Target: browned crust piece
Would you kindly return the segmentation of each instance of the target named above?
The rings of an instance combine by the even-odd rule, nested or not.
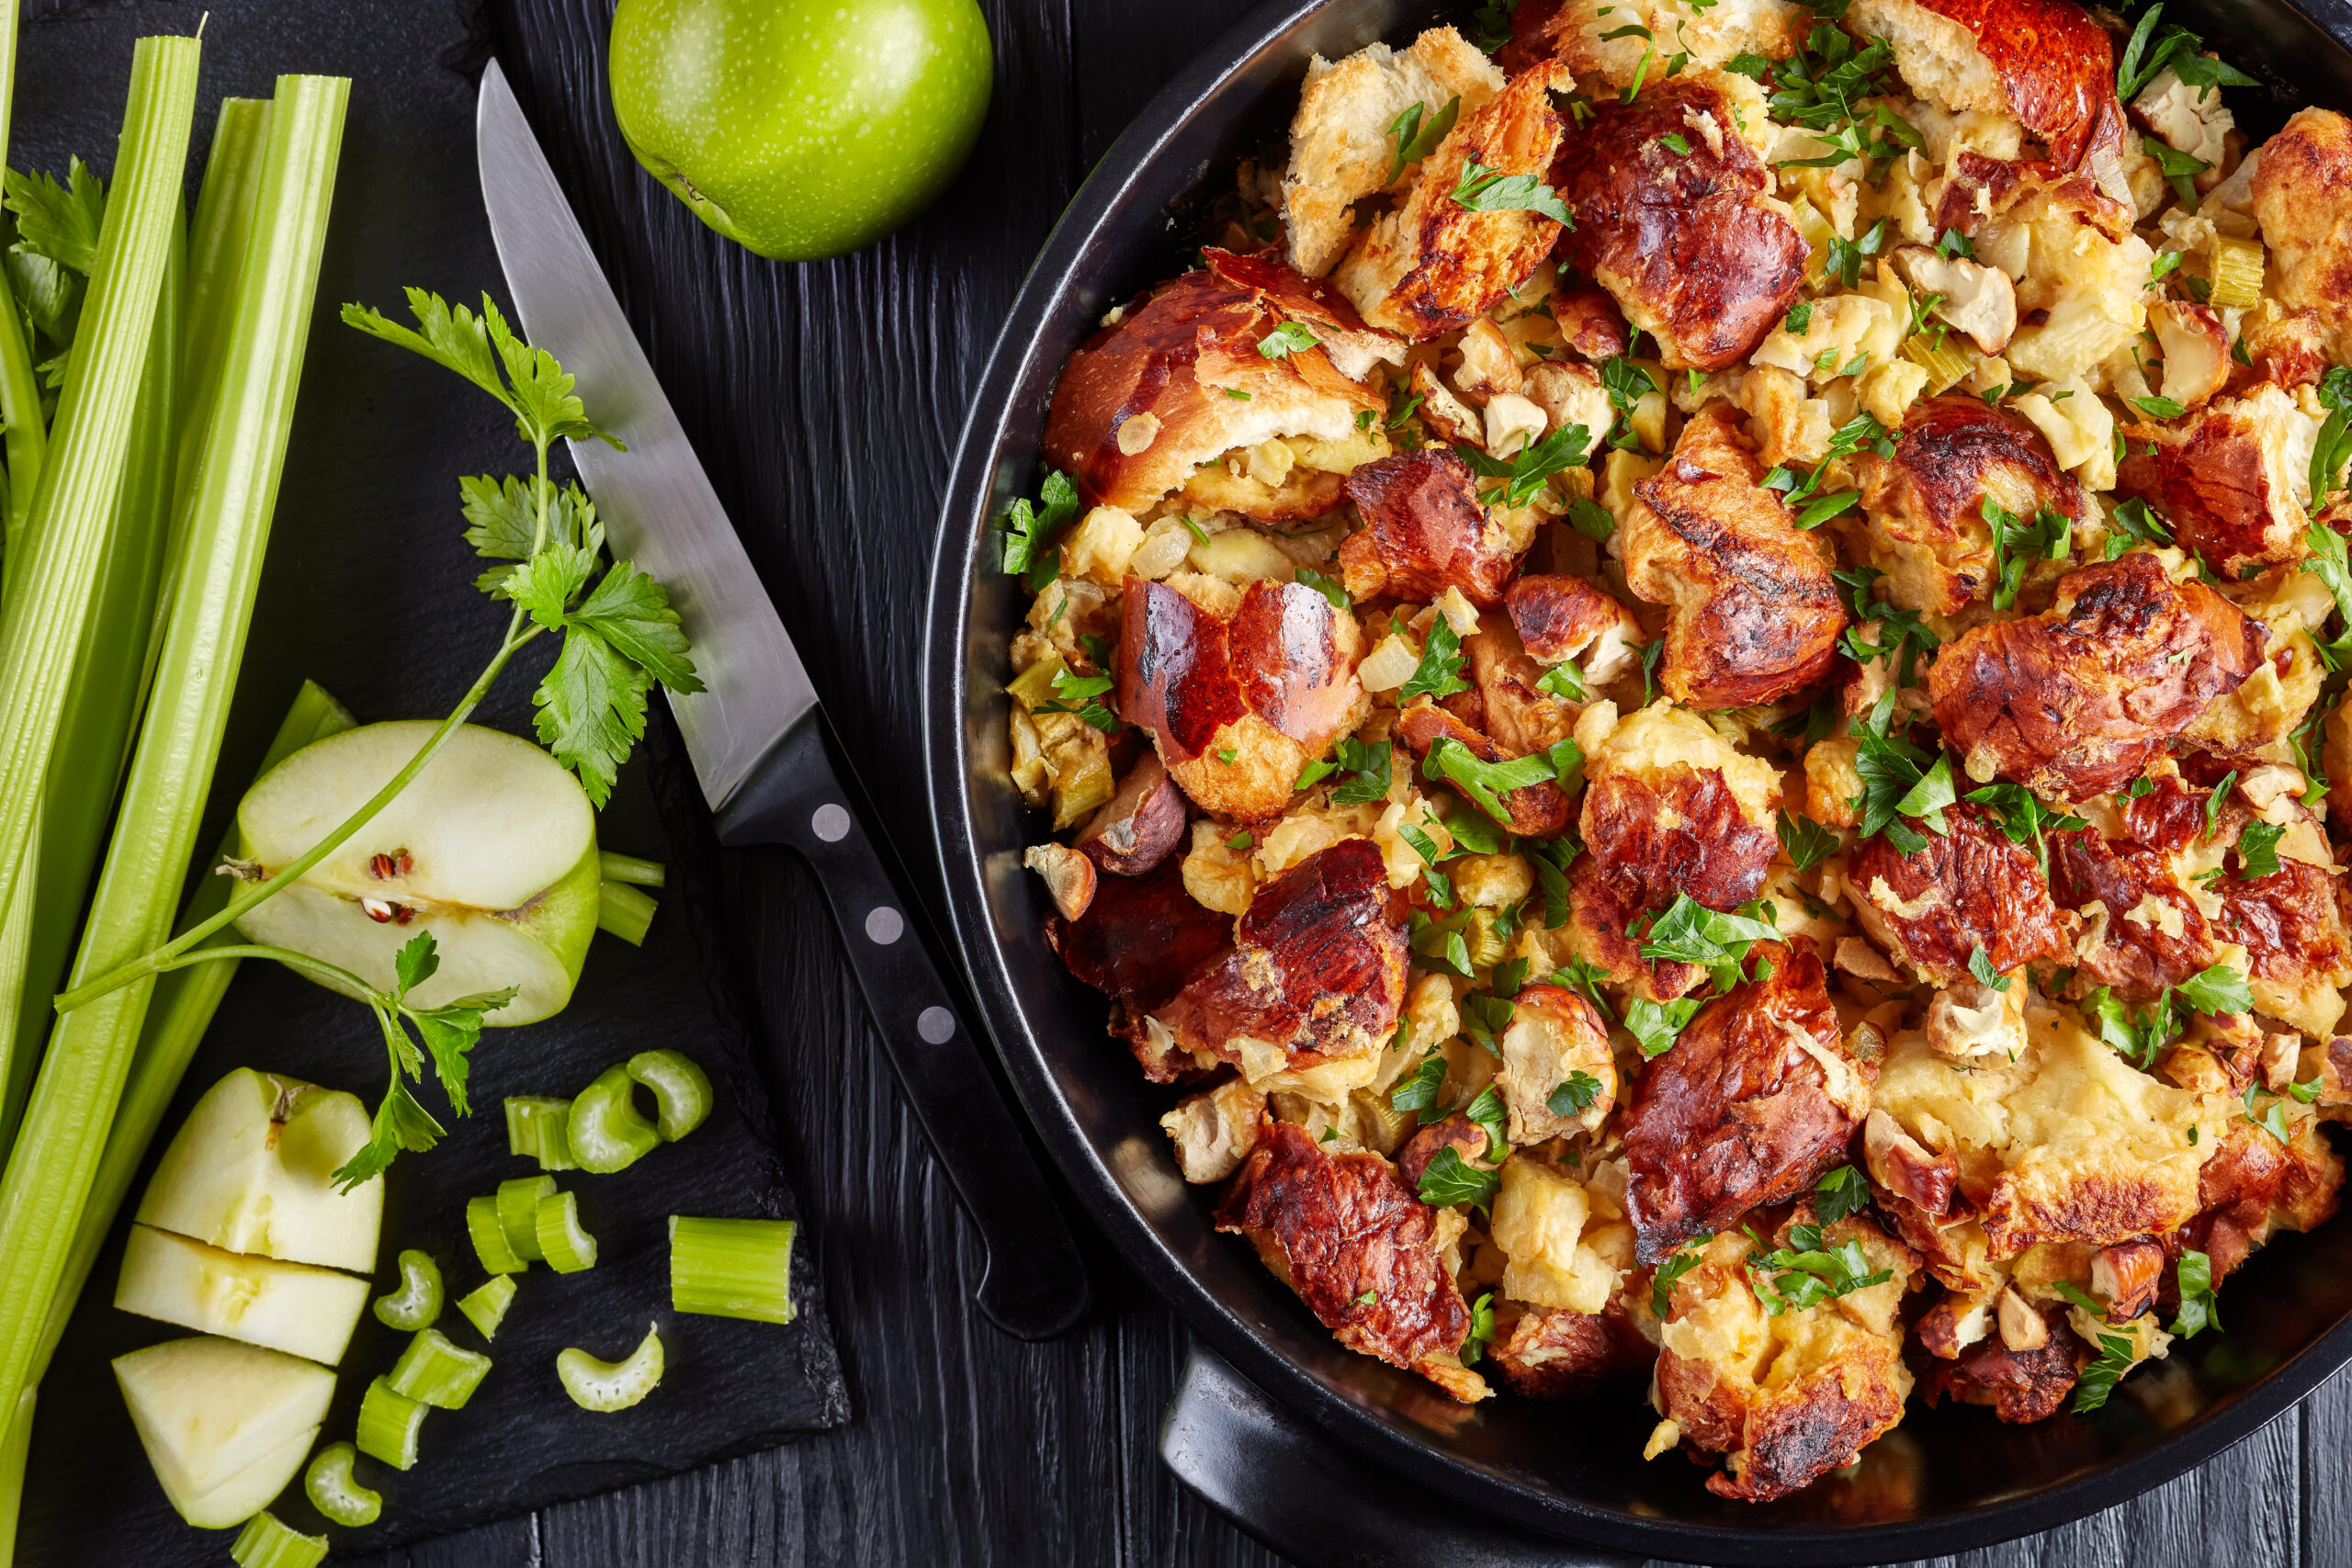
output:
[[[1962,752],[1973,778],[1989,772],[2046,795],[2075,801],[2114,791],[2133,778],[2214,698],[2241,685],[2263,660],[2264,630],[2203,583],[2173,583],[2154,554],[2136,552],[2083,568],[2060,580],[2052,607],[2044,615],[1977,626],[1944,648],[1928,673],[1933,713],[1948,742]]]
[[[2080,1342],[2066,1325],[2063,1309],[2042,1309],[2048,1328],[2045,1345],[2034,1350],[2011,1351],[1995,1336],[1964,1349],[1955,1359],[1931,1361],[1923,1371],[1920,1386],[1931,1407],[1944,1399],[1992,1408],[2002,1422],[2018,1425],[2045,1419],[2059,1412],[2076,1384]]]
[[[1217,1211],[1218,1228],[1248,1235],[1269,1263],[1343,1346],[1414,1371],[1459,1348],[1469,1328],[1468,1309],[1435,1247],[1436,1211],[1422,1203],[1389,1162],[1371,1153],[1328,1155],[1302,1126],[1268,1119]]]
[[[1632,321],[1657,335],[1667,367],[1715,371],[1741,362],[1779,322],[1802,289],[1807,246],[1787,217],[1766,200],[1773,177],[1736,127],[1736,105],[1723,90],[1701,81],[1684,78],[1657,83],[1628,105],[1608,96],[1591,105],[1591,118],[1564,138],[1551,181],[1576,220],[1560,244],[1562,259],[1609,289]],[[1711,138],[1694,130],[1686,115],[1713,117],[1719,132]],[[1690,149],[1679,153],[1661,140],[1669,134]]]
[[[1644,600],[1671,607],[1659,683],[1678,701],[1704,710],[1767,704],[1817,683],[1828,674],[1847,616],[1822,548],[1794,525],[1778,495],[1760,487],[1766,470],[1741,432],[1738,411],[1716,402],[1690,418],[1663,470],[1634,486],[1642,505],[1633,508],[1618,534],[1630,588]]]
[[[2288,496],[2274,491],[2257,423],[2233,401],[2201,408],[2180,423],[2138,423],[2124,428],[2126,457],[2118,468],[2118,491],[2146,500],[2167,523],[2176,545],[2199,554],[2224,580],[2236,581],[2263,567],[2300,558],[2305,552],[2303,511]]]
[[[1182,1049],[1259,1068],[1244,1061],[1240,1041],[1280,1053],[1293,1070],[1337,1058],[1360,1057],[1386,1044],[1404,998],[1408,956],[1404,930],[1387,918],[1390,902],[1384,858],[1371,840],[1349,839],[1310,856],[1260,889],[1233,931],[1234,947],[1204,967],[1156,1015]]]
[[[1811,953],[1778,944],[1759,944],[1750,951],[1749,968],[1760,958],[1773,966],[1768,980],[1747,980],[1702,1006],[1668,1051],[1645,1064],[1635,1080],[1621,1131],[1629,1168],[1626,1201],[1641,1262],[1655,1264],[1693,1235],[1724,1228],[1754,1207],[1794,1199],[1839,1161],[1869,1107],[1869,1066],[1852,1058],[1827,993],[1822,964]]]
[[[1445,709],[1423,704],[1406,709],[1399,716],[1394,733],[1410,748],[1417,759],[1424,759],[1441,739],[1451,739],[1463,745],[1482,761],[1492,762],[1510,761],[1517,755]],[[1569,808],[1566,795],[1556,783],[1545,782],[1511,791],[1499,797],[1509,815],[1504,825],[1521,837],[1543,838],[1557,835],[1568,823]]]
[[[1174,995],[1196,969],[1226,946],[1233,931],[1231,918],[1203,908],[1184,889],[1179,863],[1169,862],[1146,875],[1100,878],[1088,908],[1075,921],[1051,915],[1046,921],[1047,940],[1076,977],[1090,986],[1148,1011]]]
[[[2314,310],[2337,360],[2352,358],[2352,120],[2331,109],[2306,107],[2298,111],[2264,146],[2251,183],[2254,208],[2274,263],[2272,294],[2285,305]]]
[[[1419,342],[1464,327],[1486,313],[1534,272],[1553,249],[1562,230],[1558,221],[1532,211],[1475,211],[1453,198],[1470,162],[1500,175],[1542,176],[1552,162],[1562,133],[1562,119],[1551,102],[1551,92],[1573,85],[1566,73],[1544,62],[1518,74],[1487,106],[1464,116],[1427,161],[1400,209],[1377,220],[1332,275],[1371,326]]]
[[[1433,445],[1359,467],[1347,477],[1343,489],[1365,525],[1343,542],[1338,556],[1346,590],[1360,602],[1384,596],[1417,603],[1432,602],[1452,586],[1476,606],[1499,605],[1519,563],[1506,535],[1479,501],[1470,468],[1450,446]]]
[[[1069,471],[1088,501],[1139,513],[1183,484],[1197,467],[1234,448],[1285,434],[1340,440],[1352,432],[1357,411],[1384,409],[1383,396],[1340,372],[1322,345],[1269,359],[1256,346],[1300,309],[1345,310],[1343,299],[1321,305],[1327,292],[1294,275],[1275,288],[1262,282],[1280,264],[1252,260],[1241,273],[1206,266],[1164,284],[1116,325],[1094,335],[1072,355],[1055,391],[1042,444],[1047,460]],[[1129,421],[1148,415],[1158,424],[1149,443],[1132,454],[1122,449],[1119,433]]]
[[[2165,987],[2178,986],[2219,960],[2219,940],[2198,903],[2173,879],[2166,856],[2128,839],[2103,840],[2096,829],[2086,827],[2050,835],[2051,886],[2055,899],[2077,912],[2095,903],[2106,908],[2106,925],[2098,942],[2078,945],[2077,992],[2106,986],[2120,999],[2136,1005],[2152,1001]]]
[[[2045,506],[2077,523],[2090,514],[2092,502],[2081,485],[2058,466],[2042,435],[2022,418],[1967,395],[1945,395],[1915,402],[1906,414],[1888,458],[1866,448],[1855,457],[1864,509],[1872,525],[1889,538],[1933,552],[1941,591],[1935,602],[1915,606],[1951,616],[1989,591],[1994,574],[1993,536],[1983,511],[1988,497],[2026,522]]]
[[[1660,1001],[1683,996],[1704,979],[1706,971],[1690,964],[1644,958],[1626,928],[1639,916],[1657,914],[1682,893],[1711,908],[1726,911],[1756,897],[1780,844],[1774,834],[1759,828],[1747,817],[1720,772],[1675,764],[1657,782],[1629,772],[1612,772],[1587,784],[1578,826],[1588,852],[1570,867],[1571,919],[1603,966]]]
[[[1497,1380],[1512,1392],[1530,1398],[1553,1402],[1579,1397],[1645,1372],[1656,1359],[1656,1349],[1613,1305],[1611,1310],[1596,1314],[1555,1308],[1521,1307],[1497,1342],[1488,1348],[1487,1360]]]
[[[1944,809],[1945,833],[1919,828],[1928,843],[1917,853],[1904,854],[1880,834],[1856,849],[1847,875],[1858,914],[1867,928],[1904,961],[1939,987],[1968,977],[1972,954],[1981,946],[1997,973],[2007,974],[2032,963],[2064,961],[2072,949],[2076,921],[2072,912],[2053,907],[2050,888],[2033,855],[2007,838],[1980,807],[1962,804]]]
[[[2074,170],[2097,148],[2120,149],[2129,129],[2116,92],[2112,39],[2086,8],[2071,0],[1909,0],[1919,8],[1966,28],[2007,96],[2010,114],[2048,146],[2052,164],[2061,170]],[[1867,45],[1863,17],[1849,17],[1847,25]]]

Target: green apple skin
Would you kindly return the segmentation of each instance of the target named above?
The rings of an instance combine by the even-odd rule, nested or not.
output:
[[[967,157],[984,118],[993,80],[990,39],[976,0],[618,0],[611,36],[610,83],[619,127],[639,160],[708,225],[762,255],[786,261],[819,260],[862,248],[904,224],[935,199]]]
[[[273,1500],[298,1472],[326,1416],[336,1381],[333,1371],[308,1359],[226,1339],[201,1336],[163,1343],[117,1358],[112,1366],[148,1460],[173,1505],[190,1524],[209,1529],[231,1529]]]
[[[137,1221],[230,1252],[372,1275],[380,1229],[384,1182],[374,1177],[345,1193],[336,1191],[331,1177],[371,1140],[369,1114],[356,1096],[241,1067],[224,1076],[199,1100],[169,1144],[135,1214]]]
[[[368,1297],[368,1280],[335,1270],[227,1251],[136,1223],[130,1229],[114,1304],[118,1310],[298,1356],[330,1366],[338,1365]]]

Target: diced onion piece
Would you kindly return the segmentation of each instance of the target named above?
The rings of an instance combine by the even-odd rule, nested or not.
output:
[[[1914,333],[1904,344],[1903,352],[1906,358],[1928,371],[1928,396],[1939,395],[1968,376],[1973,367],[1976,356],[1958,346],[1953,340],[1958,334],[1946,333],[1939,343],[1925,333]]]
[[[567,1138],[571,1100],[546,1097],[510,1097],[503,1100],[511,1154],[536,1159],[542,1172],[578,1168]]]
[[[789,1292],[790,1266],[797,1224],[789,1220],[696,1218],[670,1216],[672,1303],[677,1312],[783,1324],[791,1322],[797,1314]]]
[[[427,1328],[418,1332],[404,1349],[387,1379],[393,1393],[432,1408],[462,1409],[491,1368],[490,1357],[457,1346],[436,1329]]]
[[[2211,304],[2218,308],[2249,309],[2260,302],[2265,276],[2266,252],[2259,239],[2217,235],[2211,243]]]
[[[558,1376],[567,1393],[583,1409],[606,1413],[634,1406],[657,1387],[664,1369],[663,1347],[655,1324],[639,1346],[622,1362],[605,1362],[576,1348],[561,1350],[557,1359]]]
[[[692,1132],[707,1119],[713,1106],[713,1091],[707,1077],[697,1065],[676,1050],[659,1049],[638,1054],[626,1065],[628,1077],[652,1092],[658,1106],[657,1131],[662,1140],[674,1142]]]
[[[374,1524],[381,1513],[381,1495],[358,1483],[352,1473],[356,1451],[350,1442],[335,1442],[323,1449],[311,1460],[305,1475],[304,1492],[314,1508],[329,1521],[350,1529]]]
[[[493,1275],[504,1275],[523,1271],[528,1264],[514,1253],[500,1223],[496,1198],[490,1196],[481,1196],[469,1200],[466,1213],[469,1232],[483,1269]]]
[[[397,1290],[374,1300],[373,1313],[388,1328],[407,1332],[427,1328],[438,1318],[445,1298],[443,1280],[435,1260],[429,1254],[413,1248],[400,1252],[398,1263],[402,1281]]]
[[[602,1073],[571,1101],[567,1128],[570,1149],[580,1168],[597,1174],[609,1174],[627,1168],[660,1145],[661,1137],[655,1126],[638,1111],[633,1099],[636,1085],[626,1066],[615,1066]]]
[[[498,1221],[511,1252],[517,1258],[529,1262],[542,1258],[537,1234],[536,1215],[540,1201],[558,1190],[553,1178],[543,1174],[502,1181],[494,1197]]]
[[[594,1267],[598,1247],[594,1236],[585,1231],[579,1220],[576,1193],[561,1191],[540,1200],[536,1212],[536,1243],[548,1265],[560,1273],[578,1272]]]
[[[265,1510],[248,1519],[231,1548],[232,1561],[242,1568],[316,1568],[325,1558],[329,1544],[327,1537],[308,1535],[287,1526]]]
[[[386,1377],[373,1379],[365,1393],[356,1423],[355,1438],[357,1450],[403,1472],[413,1467],[417,1459],[419,1433],[428,1406],[396,1391]]]
[[[455,1306],[487,1341],[492,1341],[515,1294],[515,1287],[512,1277],[499,1274],[458,1301]]]
[[[611,881],[600,882],[598,928],[635,946],[642,946],[657,908],[656,899],[636,887]]]

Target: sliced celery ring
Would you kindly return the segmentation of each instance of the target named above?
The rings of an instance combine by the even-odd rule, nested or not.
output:
[[[556,1184],[552,1177],[543,1174],[503,1181],[496,1190],[495,1201],[498,1221],[510,1250],[519,1258],[533,1262],[542,1258],[536,1230],[536,1214],[539,1202],[556,1191]]]
[[[606,1069],[572,1100],[567,1128],[569,1145],[581,1168],[598,1174],[609,1174],[627,1168],[659,1145],[662,1134],[637,1109],[633,1097],[637,1085],[625,1065]]]
[[[373,1313],[387,1327],[404,1332],[427,1328],[438,1318],[445,1298],[443,1280],[437,1264],[429,1253],[409,1248],[400,1252],[398,1263],[402,1281],[396,1291],[375,1299]]]
[[[515,1254],[500,1222],[496,1199],[492,1196],[480,1196],[468,1201],[466,1214],[469,1232],[483,1269],[493,1275],[505,1275],[524,1271],[528,1264]]]
[[[548,1266],[560,1273],[580,1272],[594,1266],[597,1256],[596,1239],[584,1229],[579,1218],[577,1194],[566,1191],[544,1197],[537,1205],[536,1219],[536,1242]]]
[[[443,1409],[460,1409],[468,1403],[492,1364],[490,1357],[458,1347],[437,1330],[428,1327],[418,1332],[403,1351],[386,1380],[394,1393],[424,1405]]]
[[[397,1392],[384,1376],[372,1381],[364,1396],[356,1423],[356,1446],[357,1450],[403,1472],[413,1467],[417,1458],[419,1436],[427,1406]]]
[[[626,1065],[628,1077],[652,1092],[658,1104],[658,1135],[664,1141],[674,1142],[692,1132],[708,1117],[713,1105],[713,1090],[707,1077],[694,1061],[675,1050],[659,1049],[638,1054]]]
[[[304,1492],[315,1509],[330,1521],[351,1529],[375,1523],[381,1512],[381,1495],[358,1483],[354,1474],[356,1450],[350,1442],[337,1442],[323,1448],[311,1461],[305,1474]]]
[[[497,1275],[455,1303],[457,1310],[471,1323],[486,1342],[492,1340],[515,1295],[515,1288],[512,1276]]]
[[[791,1256],[797,1227],[794,1222],[759,1219],[711,1219],[673,1215],[670,1219],[672,1297],[674,1311],[781,1324],[791,1322],[797,1314],[789,1291]]]
[[[325,1558],[329,1543],[325,1536],[312,1536],[295,1530],[264,1510],[248,1519],[231,1548],[232,1561],[242,1568],[316,1568]]]
[[[510,1097],[503,1100],[511,1154],[535,1159],[543,1172],[577,1168],[577,1162],[571,1153],[567,1127],[571,1102],[566,1100],[540,1097]]]
[[[606,1413],[634,1406],[658,1386],[664,1369],[663,1347],[655,1324],[629,1357],[618,1362],[605,1362],[576,1348],[561,1350],[557,1359],[558,1376],[567,1393],[583,1409]]]

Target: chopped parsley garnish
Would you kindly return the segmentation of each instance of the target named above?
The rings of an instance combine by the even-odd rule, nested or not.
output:
[[[1660,143],[1679,156],[1689,156],[1691,151],[1689,141],[1681,134],[1669,132],[1657,137]]]
[[[1399,1114],[1413,1111],[1424,1112],[1420,1119],[1425,1122],[1440,1119],[1447,1111],[1435,1109],[1438,1095],[1449,1066],[1440,1050],[1430,1049],[1412,1070],[1402,1076],[1392,1089],[1389,1098],[1392,1109]]]
[[[1624,1026],[1634,1036],[1644,1059],[1654,1058],[1667,1052],[1702,1005],[1699,998],[1684,998],[1661,1004],[1636,998],[1626,1002]]]
[[[1605,545],[1615,532],[1617,523],[1606,508],[1588,498],[1577,497],[1572,500],[1567,516],[1568,525],[1577,532],[1597,543]]]
[[[1498,822],[1509,824],[1512,818],[1501,796],[1514,791],[1554,781],[1561,776],[1552,754],[1536,753],[1505,761],[1490,762],[1480,759],[1463,743],[1450,736],[1442,736],[1432,744],[1423,761],[1423,777],[1448,782]],[[1576,750],[1573,740],[1561,742],[1555,750]],[[1582,758],[1579,750],[1573,761],[1580,765]]]
[[[1417,1194],[1427,1206],[1440,1208],[1464,1205],[1486,1208],[1500,1187],[1497,1172],[1480,1168],[1465,1161],[1454,1145],[1447,1145],[1426,1165],[1417,1184]]]
[[[2238,777],[2238,771],[2233,769],[2223,776],[2209,794],[2203,807],[2202,841],[2211,842],[2218,834],[2221,815],[2231,791]]]
[[[1480,212],[1531,211],[1573,228],[1573,218],[1554,189],[1532,175],[1507,175],[1474,161],[1466,159],[1451,198],[1466,210]]]
[[[2244,1115],[2246,1122],[2267,1132],[2282,1145],[2290,1143],[2290,1133],[2286,1123],[2285,1099],[2259,1083],[2249,1083],[2243,1093]],[[2256,1101],[2258,1096],[2270,1101],[2261,1116],[2256,1113]]]
[[[1471,1307],[1469,1325],[1457,1355],[1465,1367],[1476,1365],[1482,1354],[1485,1346],[1491,1343],[1496,1334],[1496,1325],[1492,1292],[1486,1292],[1479,1295]]]
[[[2183,207],[2192,215],[2199,209],[2199,199],[2194,184],[2195,176],[2211,167],[2210,164],[2188,153],[2177,150],[2153,133],[2143,135],[2143,151],[2156,163],[2159,172],[2166,178]]]
[[[1321,593],[1335,610],[1344,612],[1351,609],[1352,602],[1343,584],[1338,580],[1308,568],[1299,568],[1295,574],[1295,581]]]
[[[1578,666],[1572,661],[1564,661],[1548,668],[1536,682],[1536,690],[1564,700],[1580,703],[1588,701],[1588,694],[1583,682]]]
[[[1798,1224],[1791,1227],[1788,1247],[1770,1251],[1756,1250],[1746,1260],[1751,1286],[1768,1317],[1791,1310],[1805,1310],[1829,1300],[1885,1282],[1893,1278],[1890,1270],[1872,1270],[1859,1240],[1850,1238],[1834,1249],[1826,1247],[1821,1224]]]
[[[2276,844],[2286,829],[2283,826],[2258,820],[2248,824],[2242,831],[2236,847],[2240,862],[2240,875],[2245,878],[2263,877],[2278,874],[2280,868]]]
[[[2071,555],[2072,520],[2050,507],[2040,508],[2030,524],[1986,497],[1981,503],[1981,514],[1991,530],[1994,547],[1995,585],[1992,601],[1996,609],[2013,608],[2030,560],[2036,558],[2064,562]]]
[[[1802,814],[1792,813],[1784,808],[1778,813],[1776,823],[1779,842],[1798,872],[1807,871],[1838,850],[1840,840],[1834,831]]]
[[[1425,104],[1418,101],[1408,107],[1391,124],[1388,130],[1395,143],[1394,162],[1385,184],[1393,185],[1408,165],[1427,158],[1456,123],[1462,103],[1457,94],[1433,115],[1429,114]]]
[[[2158,396],[2148,396],[2129,399],[2130,403],[2135,408],[2153,418],[2166,421],[2180,418],[2186,412],[2185,406],[2177,400]]]
[[[1716,974],[1719,987],[1728,988],[1755,942],[1779,941],[1779,931],[1762,919],[1714,910],[1691,898],[1687,893],[1678,893],[1672,902],[1648,923],[1638,951],[1643,958],[1656,962],[1675,962],[1698,965]]]
[[[1946,228],[1934,247],[1939,255],[1946,259],[1959,258],[1975,260],[1974,245],[1968,236],[1956,228]]]
[[[1571,1070],[1569,1077],[1555,1087],[1547,1098],[1546,1108],[1553,1115],[1565,1119],[1572,1119],[1587,1110],[1595,1102],[1602,1089],[1601,1080],[1580,1069]]]
[[[1118,732],[1121,723],[1099,699],[1109,693],[1116,682],[1108,673],[1088,676],[1078,675],[1065,669],[1055,672],[1050,685],[1056,700],[1034,705],[1032,713],[1066,713],[1078,715],[1084,722],[1107,734]]]
[[[1045,478],[1038,504],[1034,505],[1025,498],[1015,499],[1001,527],[1003,547],[1002,569],[1007,574],[1020,576],[1032,592],[1042,592],[1059,573],[1058,536],[1080,515],[1080,502],[1075,485],[1067,474],[1056,469]]]
[[[1839,1166],[1824,1175],[1815,1185],[1815,1209],[1819,1224],[1825,1226],[1831,1224],[1863,1207],[1871,1200],[1868,1181],[1856,1167],[1847,1164]]]
[[[1460,1008],[1463,1032],[1491,1055],[1500,1056],[1497,1039],[1510,1027],[1516,1011],[1515,1003],[1507,998],[1488,994],[1473,992],[1462,998]]]
[[[1886,220],[1881,219],[1854,241],[1849,242],[1833,234],[1827,244],[1827,270],[1850,290],[1859,287],[1861,262],[1866,258],[1878,255],[1883,247],[1886,234]]]
[[[1809,333],[1814,306],[1812,301],[1802,299],[1789,309],[1784,321],[1784,330],[1792,336],[1803,336]]]
[[[1319,342],[1305,325],[1295,321],[1285,321],[1257,343],[1257,352],[1264,358],[1278,359],[1319,345]]]
[[[2038,863],[2047,874],[2048,863],[2045,832],[2068,830],[2086,827],[2086,819],[2073,815],[2054,812],[2023,785],[2002,781],[1973,790],[1963,797],[1969,802],[1985,807],[2006,836],[2019,846],[2030,845]]]
[[[1488,1134],[1487,1159],[1499,1161],[1508,1148],[1506,1137],[1507,1111],[1497,1083],[1490,1081],[1462,1109],[1464,1117]]]
[[[1981,983],[1996,992],[2007,993],[2013,983],[2011,978],[1999,973],[1995,967],[1991,957],[1982,943],[1978,942],[1973,947],[1967,964],[1970,973]]]
[[[1674,1285],[1703,1261],[1706,1249],[1713,1238],[1711,1234],[1693,1238],[1658,1265],[1653,1275],[1651,1303],[1655,1315],[1662,1320],[1666,1318]]]
[[[2125,1337],[2100,1332],[2097,1336],[2100,1355],[2080,1371],[2070,1410],[2076,1414],[2089,1413],[2103,1407],[2119,1381],[2135,1366],[2134,1341]]]
[[[1464,462],[1480,478],[1503,481],[1482,490],[1478,495],[1482,503],[1513,509],[1527,506],[1553,475],[1581,466],[1586,459],[1590,433],[1580,423],[1556,429],[1507,460],[1497,460],[1479,449],[1464,445],[1454,447]]]
[[[1433,700],[1469,690],[1471,685],[1459,675],[1463,660],[1459,637],[1447,619],[1441,614],[1432,618],[1421,656],[1414,672],[1400,690],[1399,703],[1408,705],[1415,697],[1426,695]]]
[[[1385,798],[1390,790],[1393,742],[1384,741],[1368,744],[1343,737],[1335,747],[1339,767],[1352,775],[1347,782],[1334,786],[1329,798],[1336,805],[1363,804]]]
[[[1549,840],[1524,840],[1521,846],[1534,870],[1544,904],[1544,925],[1547,930],[1564,929],[1569,915],[1570,897],[1566,871],[1582,848],[1574,838],[1565,837]]]
[[[2207,1327],[2221,1330],[2217,1295],[2212,1280],[2210,1255],[2197,1250],[2183,1250],[2176,1268],[2180,1307],[2169,1332],[2182,1337],[2192,1337]]]

